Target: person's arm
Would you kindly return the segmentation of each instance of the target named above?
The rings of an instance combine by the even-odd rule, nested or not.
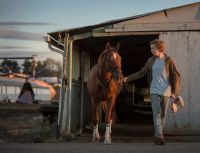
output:
[[[136,80],[143,77],[147,74],[148,68],[151,61],[152,60],[154,59],[150,58],[149,58],[145,65],[137,72],[127,76],[128,77],[125,77],[124,81],[128,83],[128,82]]]
[[[179,73],[175,64],[172,59],[171,61],[170,68],[170,72],[172,76],[173,81],[172,88],[172,95],[174,98],[178,96],[180,91],[180,73]]]

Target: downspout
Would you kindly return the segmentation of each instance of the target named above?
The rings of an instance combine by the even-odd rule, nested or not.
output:
[[[58,119],[57,124],[60,130],[61,126],[62,122],[61,123],[62,119],[63,113],[62,115],[63,109],[64,98],[65,92],[65,86],[63,78],[64,78],[65,73],[64,73],[66,70],[64,62],[65,64],[66,62],[65,58],[66,59],[65,55],[66,56],[67,49],[68,47],[67,48],[65,44],[64,51],[64,52],[61,51],[56,49],[51,46],[51,39],[49,35],[46,37],[44,37],[44,39],[48,44],[48,48],[52,51],[53,51],[62,55],[63,59],[63,68],[61,76],[62,80],[61,78],[61,89],[59,103]],[[69,39],[65,37],[65,41],[67,39]],[[56,132],[60,132],[59,130]],[[64,43],[67,44],[69,43]]]
[[[48,47],[50,50],[60,54],[63,56],[64,56],[64,52],[63,52],[52,47],[50,43],[48,43]]]
[[[44,40],[48,43],[48,47],[50,50],[60,54],[63,56],[64,56],[64,52],[63,52],[60,50],[56,49],[51,46],[51,37],[49,35],[46,37],[44,37]]]

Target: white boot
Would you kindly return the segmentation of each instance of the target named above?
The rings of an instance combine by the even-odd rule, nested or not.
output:
[[[100,139],[100,137],[98,129],[98,124],[95,126],[93,126],[93,142],[99,141]]]
[[[105,137],[104,144],[111,144],[111,124],[106,124],[106,128]]]

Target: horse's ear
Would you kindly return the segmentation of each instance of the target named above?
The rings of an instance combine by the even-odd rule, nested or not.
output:
[[[106,44],[106,49],[109,50],[110,50],[110,43],[108,41]]]
[[[120,43],[118,42],[115,48],[117,52],[119,51],[120,47]]]

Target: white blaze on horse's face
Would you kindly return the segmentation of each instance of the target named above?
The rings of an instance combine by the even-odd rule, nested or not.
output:
[[[113,53],[113,56],[116,61],[117,56],[116,53]]]

